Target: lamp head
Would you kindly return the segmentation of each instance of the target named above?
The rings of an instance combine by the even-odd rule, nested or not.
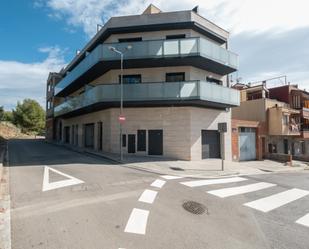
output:
[[[115,51],[115,48],[111,46],[107,47],[110,49],[108,50]]]

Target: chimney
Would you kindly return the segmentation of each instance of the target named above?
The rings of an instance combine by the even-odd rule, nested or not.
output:
[[[161,10],[152,4],[150,4],[145,10],[143,13],[144,14],[157,14],[162,12]]]

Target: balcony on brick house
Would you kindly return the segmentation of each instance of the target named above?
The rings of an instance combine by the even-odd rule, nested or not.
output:
[[[288,136],[300,136],[301,134],[300,112],[301,111],[293,109],[286,107],[282,107],[274,106],[274,107],[268,109],[268,123],[269,135]]]

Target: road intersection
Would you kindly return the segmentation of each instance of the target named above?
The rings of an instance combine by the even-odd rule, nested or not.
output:
[[[160,175],[119,166],[95,157],[88,156],[46,143],[40,140],[14,140],[9,143],[10,156],[9,161],[11,205],[12,248],[91,248],[100,249],[123,248],[127,249],[144,248],[150,249],[157,248],[209,248],[213,249],[290,248],[307,249],[308,243],[309,173],[287,173],[250,176],[227,177],[218,179],[202,179],[183,178],[171,175]],[[188,202],[199,203],[205,209],[203,214],[195,214],[184,209],[183,205]],[[265,204],[265,198],[269,198]]]

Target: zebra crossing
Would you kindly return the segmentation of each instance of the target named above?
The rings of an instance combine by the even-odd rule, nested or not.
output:
[[[210,186],[222,185],[231,183],[235,183],[240,184],[240,186],[232,187],[227,187],[206,191],[207,193],[215,196],[221,198],[225,198],[259,191],[267,189],[276,187],[278,185],[273,183],[263,182],[259,182],[255,183],[245,184],[248,179],[244,177],[230,177],[224,178],[202,180],[184,181],[180,182],[180,184],[193,188],[199,187]],[[301,189],[296,188],[292,188],[278,193],[249,202],[243,203],[243,207],[244,206],[266,213],[298,200],[309,195],[309,191]],[[309,227],[309,213],[295,221],[295,223],[308,227]]]

